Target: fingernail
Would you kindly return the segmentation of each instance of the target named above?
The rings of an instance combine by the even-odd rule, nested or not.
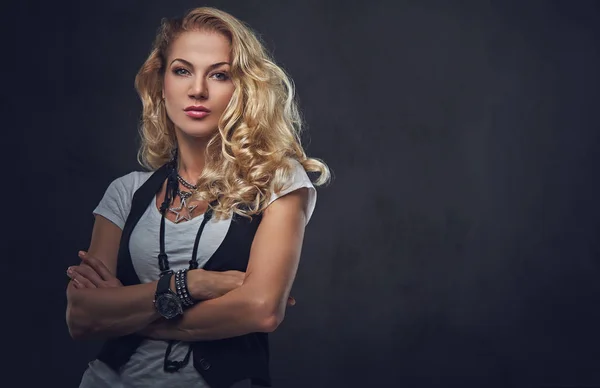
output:
[[[81,285],[79,281],[75,278],[72,279],[75,284],[80,285]]]
[[[72,267],[68,267],[67,272],[68,275],[72,275],[73,272],[71,268]]]
[[[84,256],[85,254],[85,252],[81,251],[80,251],[77,253],[81,256]]]

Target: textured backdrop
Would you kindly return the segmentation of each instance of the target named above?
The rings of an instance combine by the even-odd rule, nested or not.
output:
[[[279,329],[271,335],[273,380],[275,388],[362,387],[487,387],[600,386],[600,216],[598,175],[600,136],[599,104],[600,100],[600,1],[363,1],[110,1],[96,2],[21,2],[4,15],[11,31],[5,37],[5,132],[18,140],[3,147],[12,161],[5,167],[5,192],[10,194],[9,230],[5,262],[13,282],[5,291],[20,298],[6,300],[10,354],[24,386],[41,386],[51,382],[63,387],[76,387],[88,361],[94,357],[100,343],[71,341],[65,322],[65,267],[78,262],[76,252],[89,246],[94,208],[112,179],[136,169],[137,128],[141,105],[133,87],[134,76],[147,55],[161,16],[180,16],[185,10],[202,5],[216,6],[234,14],[259,32],[278,63],[293,76],[307,125],[303,140],[308,154],[326,160],[335,175],[332,184],[318,191],[317,209],[307,229],[300,267],[292,293],[298,300]]]

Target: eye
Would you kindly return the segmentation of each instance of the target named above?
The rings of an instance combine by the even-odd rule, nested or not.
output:
[[[220,81],[225,81],[229,79],[229,75],[227,73],[223,72],[216,72],[218,73],[213,73],[210,78],[214,78]]]
[[[186,75],[190,73],[184,68],[175,68],[174,70],[173,68],[173,73],[177,75]]]

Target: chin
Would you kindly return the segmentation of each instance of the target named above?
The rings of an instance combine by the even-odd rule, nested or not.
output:
[[[216,125],[215,127],[192,127],[194,128],[187,126],[189,127],[179,127],[180,131],[185,135],[187,136],[201,138],[213,136],[217,131]]]

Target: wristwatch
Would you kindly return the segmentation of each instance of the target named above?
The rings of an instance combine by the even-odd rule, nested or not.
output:
[[[170,281],[173,275],[173,272],[169,272],[160,277],[155,294],[154,303],[156,309],[160,315],[167,319],[172,319],[183,313],[182,303],[177,294],[170,289]]]

